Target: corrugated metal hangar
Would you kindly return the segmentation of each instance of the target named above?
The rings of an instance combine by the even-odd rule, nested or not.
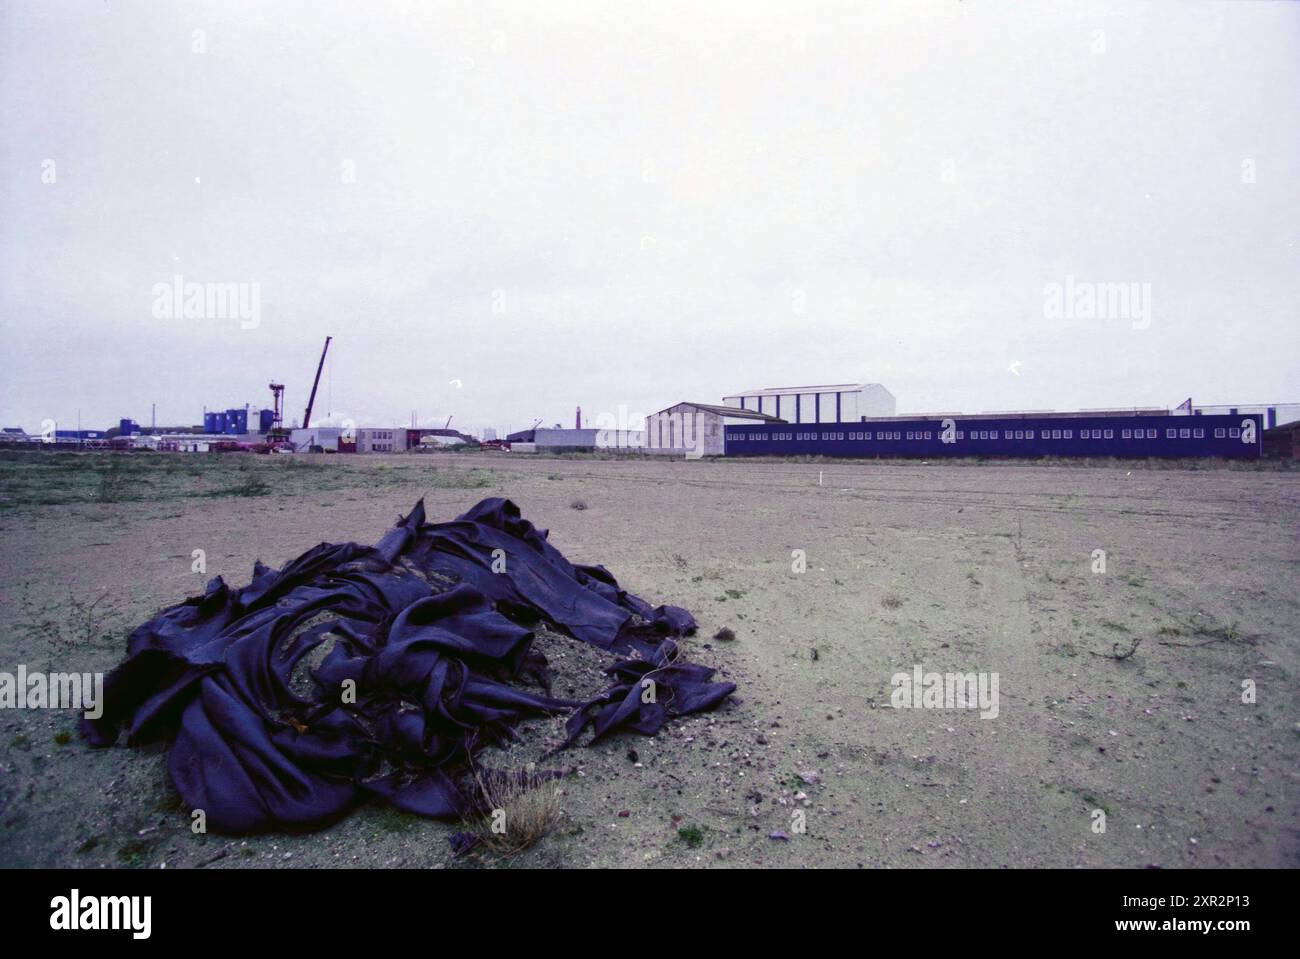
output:
[[[724,397],[723,405],[766,414],[793,423],[833,423],[859,420],[863,416],[872,417],[893,416],[896,412],[896,400],[892,393],[880,384],[866,383],[792,387],[783,387],[752,390]]]

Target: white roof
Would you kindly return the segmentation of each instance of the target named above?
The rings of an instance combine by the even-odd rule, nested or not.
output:
[[[855,392],[874,387],[881,387],[881,384],[873,383],[852,383],[848,384],[841,384],[819,385],[796,387],[768,388],[749,390],[726,394],[730,396],[779,395],[788,395],[821,392]]]

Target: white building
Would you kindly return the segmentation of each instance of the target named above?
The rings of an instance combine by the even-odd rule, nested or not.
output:
[[[1263,427],[1269,429],[1288,423],[1300,420],[1300,403],[1243,404],[1239,405],[1192,405],[1188,402],[1175,409],[1173,415],[1238,415],[1257,414],[1261,416]]]
[[[330,452],[337,452],[339,448],[339,442],[349,431],[343,427],[327,426],[319,426],[306,429],[296,428],[291,430],[290,441],[296,450],[302,452],[309,452],[314,446]]]
[[[683,402],[648,416],[644,433],[646,451],[652,453],[722,456],[725,452],[725,426],[769,422],[781,422],[778,418],[757,411],[728,406]]]
[[[896,398],[880,384],[837,384],[812,386],[758,389],[725,396],[723,400],[724,405],[761,413],[792,423],[821,423],[858,422],[865,418],[893,416],[896,412]]]
[[[387,427],[383,428],[357,428],[356,433],[356,453],[402,452],[406,450],[406,444],[407,434],[405,429]]]

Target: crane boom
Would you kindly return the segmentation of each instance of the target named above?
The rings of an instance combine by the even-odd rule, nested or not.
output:
[[[308,429],[321,374],[327,353],[332,337],[327,335],[318,366],[307,406],[305,412],[303,422],[303,429]]]

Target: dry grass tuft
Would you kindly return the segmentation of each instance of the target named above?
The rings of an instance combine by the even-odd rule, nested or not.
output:
[[[485,850],[499,856],[513,856],[529,848],[552,831],[559,822],[561,789],[556,782],[539,780],[531,771],[519,774],[483,774],[476,770],[475,777],[482,805],[486,811],[469,822],[468,828],[479,840]]]

